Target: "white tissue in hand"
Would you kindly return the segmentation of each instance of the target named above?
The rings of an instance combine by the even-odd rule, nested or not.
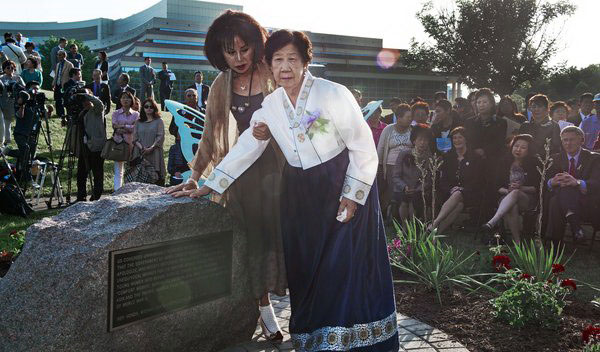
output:
[[[347,208],[343,208],[345,209],[335,218],[339,221],[342,222],[346,219],[347,215]]]

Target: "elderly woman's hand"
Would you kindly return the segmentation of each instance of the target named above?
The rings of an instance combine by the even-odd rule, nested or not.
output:
[[[271,138],[270,130],[266,124],[261,122],[259,122],[254,125],[252,133],[254,137],[258,140],[267,140]]]
[[[212,191],[212,189],[204,185],[198,189],[194,190],[190,195],[191,198],[197,198],[210,194]]]
[[[174,197],[177,198],[179,197],[190,196],[191,193],[198,188],[198,185],[196,181],[188,178],[188,182],[182,183],[178,185],[167,188],[165,191],[166,194],[170,194]]]
[[[339,205],[337,216],[341,215],[345,208],[347,212],[346,217],[342,222],[343,223],[349,222],[354,216],[355,213],[357,208],[357,203],[345,197],[344,196],[340,202],[340,207]]]

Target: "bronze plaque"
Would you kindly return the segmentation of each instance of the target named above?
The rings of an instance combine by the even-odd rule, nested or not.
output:
[[[232,231],[225,231],[127,249],[111,251],[109,257],[108,331],[124,327],[130,324],[166,313],[186,308],[231,294],[232,266]]]

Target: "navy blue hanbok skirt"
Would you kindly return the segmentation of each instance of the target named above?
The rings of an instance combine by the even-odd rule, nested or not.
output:
[[[374,183],[364,206],[359,205],[353,219],[346,224],[336,220],[343,185],[349,161],[347,149],[334,158],[318,166],[305,170],[287,165],[284,169],[281,202],[282,233],[291,305],[290,332],[294,346],[299,351],[398,351],[397,321],[391,272],[387,251],[384,228],[378,198],[377,187]]]

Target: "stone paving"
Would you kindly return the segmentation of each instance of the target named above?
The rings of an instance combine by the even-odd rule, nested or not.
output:
[[[401,351],[416,352],[469,352],[466,348],[456,341],[450,336],[441,331],[419,321],[398,313],[398,326]],[[273,344],[265,340],[261,335],[261,330],[258,325],[251,342],[231,347],[220,352],[265,352],[294,351],[290,338],[288,326],[291,312],[289,300],[289,296],[283,297],[272,296],[271,298],[274,309],[280,325],[283,331],[284,339],[282,344]]]

